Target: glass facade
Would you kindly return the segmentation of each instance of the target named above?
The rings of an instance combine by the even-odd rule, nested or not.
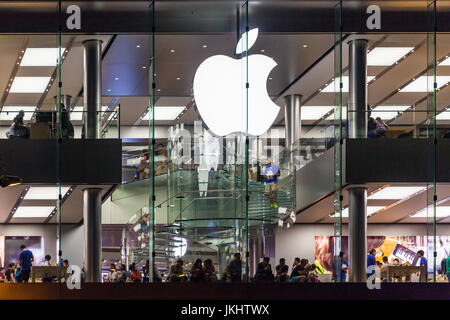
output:
[[[450,72],[449,18],[450,1],[292,1],[37,1],[29,2],[3,1],[0,5],[0,60],[6,65],[0,76],[3,94],[0,106],[2,185],[12,184],[0,192],[5,200],[0,238],[2,268],[17,260],[8,245],[9,237],[41,236],[41,243],[23,239],[37,253],[36,268],[48,253],[59,267],[66,258],[74,268],[84,269],[85,282],[111,281],[111,264],[129,271],[130,278],[140,276],[149,282],[195,280],[196,260],[210,260],[216,280],[256,281],[262,257],[269,257],[274,268],[280,258],[307,258],[322,282],[366,282],[367,254],[374,248],[376,262],[392,265],[397,258],[409,266],[421,266],[423,256],[428,260],[426,281],[439,282],[446,278],[440,264],[450,253],[450,196],[448,167],[450,124],[449,94]],[[237,252],[241,254],[237,277],[229,267]],[[65,267],[57,268],[57,281],[64,281]],[[24,22],[12,27],[11,15]],[[400,252],[415,255],[410,260]],[[22,184],[11,186],[19,177]],[[39,224],[39,231],[30,231]]]

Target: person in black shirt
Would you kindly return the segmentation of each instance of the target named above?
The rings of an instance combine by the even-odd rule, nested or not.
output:
[[[296,257],[294,260],[292,268],[292,270],[290,278],[291,278],[298,275],[296,270],[299,270],[297,269],[296,269],[298,265],[299,267],[300,262],[300,258]]]
[[[286,259],[282,258],[278,261],[281,263],[277,266],[276,267],[276,277],[275,281],[278,282],[286,282],[288,278],[288,269],[289,269],[288,265],[285,264],[285,260]]]
[[[255,280],[257,281],[261,281],[265,282],[269,281],[273,281],[273,274],[270,263],[270,258],[268,257],[264,257],[262,262],[258,263],[257,270],[255,276]]]
[[[229,264],[227,270],[228,274],[227,275],[227,280],[231,281],[232,283],[241,282],[242,274],[242,264],[241,257],[240,253],[235,253],[234,258]]]
[[[301,259],[300,263],[296,266],[292,272],[290,280],[290,282],[302,282],[306,281],[306,277],[308,273],[308,271],[304,269],[308,263],[308,260],[306,259]]]

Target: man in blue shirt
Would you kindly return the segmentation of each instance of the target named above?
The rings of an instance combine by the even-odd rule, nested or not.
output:
[[[341,281],[344,282],[346,281],[347,275],[346,273],[348,269],[348,262],[346,260],[345,253],[341,251],[339,255],[341,259]]]
[[[425,268],[425,276],[426,274],[425,282],[427,282],[428,276],[428,262],[426,258],[424,256],[424,252],[423,250],[419,250],[417,253],[418,258],[418,266],[424,266]],[[420,280],[422,280],[422,277],[420,277]]]
[[[272,159],[269,159],[269,161],[268,165],[265,169],[264,172],[264,176],[266,180],[265,185],[265,193],[268,197],[269,195],[270,203],[270,207],[278,208],[276,207],[278,207],[276,203],[277,197],[276,189],[278,178],[279,175],[280,177],[280,170],[278,166],[273,164],[273,163]]]
[[[21,269],[21,281],[25,282],[27,283],[29,279],[30,275],[31,266],[34,259],[32,252],[29,250],[27,250],[26,245],[21,245],[21,248],[20,246],[21,251],[19,255],[19,261]]]
[[[376,251],[375,249],[371,249],[368,256],[367,255],[367,260],[368,276],[369,276],[375,273],[375,270],[374,270],[371,272],[369,272],[369,267],[371,266],[375,266],[376,264],[376,259],[375,257]]]

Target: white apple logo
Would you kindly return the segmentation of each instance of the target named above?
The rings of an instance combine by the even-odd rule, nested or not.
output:
[[[213,133],[219,136],[224,136],[236,132],[246,132],[247,120],[247,96],[246,92],[247,58],[235,59],[222,55],[216,55],[208,58],[200,64],[194,77],[193,89],[196,104],[203,121]],[[248,95],[248,134],[256,136],[262,135],[271,127],[279,112],[279,107],[272,101],[267,92],[267,79],[270,72],[277,64],[273,59],[264,55],[256,54],[248,56],[248,80],[249,84]],[[244,34],[239,41],[236,48],[236,54],[247,51],[238,49],[246,42],[248,32],[248,50],[254,44],[258,35],[257,27]]]

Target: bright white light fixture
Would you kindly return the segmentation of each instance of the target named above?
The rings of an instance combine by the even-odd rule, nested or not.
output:
[[[347,108],[346,106],[342,106],[342,119],[345,120],[347,119]],[[335,116],[333,111],[333,114],[332,114],[325,119],[327,120],[331,120],[329,121],[335,120]]]
[[[29,189],[24,198],[24,200],[58,200],[59,188],[55,186],[54,188],[53,186],[47,187],[36,187],[34,186]],[[63,197],[64,197],[67,192],[70,188],[71,187],[62,187],[61,189],[61,193]]]
[[[438,65],[440,66],[450,66],[450,57],[447,58]]]
[[[426,187],[420,186],[409,186],[405,187],[401,186],[390,186],[385,188],[384,188],[377,192],[369,196],[368,199],[381,199],[385,200],[398,199],[402,199],[410,196],[416,193],[426,190]]]
[[[437,206],[436,209],[436,217],[441,218],[450,216],[450,206]],[[427,208],[425,208],[414,214],[410,217],[417,218],[422,218],[433,217],[434,214],[432,206],[428,211],[428,214],[426,209]]]
[[[384,206],[367,206],[367,216],[369,216],[375,213],[384,208],[386,207]],[[344,218],[348,218],[348,207],[342,210],[342,217]],[[334,216],[334,215],[335,214],[331,215]]]
[[[433,82],[432,76],[421,76],[400,90],[400,92],[427,92],[428,90],[428,86],[431,92],[432,88]],[[443,87],[446,83],[450,82],[450,76],[436,76],[437,88]]]
[[[57,60],[59,56],[59,48],[27,48],[22,59],[20,64],[22,67],[31,66],[57,66]],[[61,48],[61,57],[63,54],[66,48]]]
[[[243,34],[236,47],[236,54],[240,54],[246,51],[247,51],[247,33],[248,35],[248,49],[253,46],[257,39],[258,35],[258,28],[254,28],[256,29],[251,29],[250,31]]]
[[[336,79],[326,86],[321,92],[330,93],[334,93],[336,87],[336,91],[339,87],[339,80],[337,77]],[[343,85],[342,92],[349,92],[349,80],[348,76],[342,76],[342,83]],[[367,76],[367,81],[369,82],[376,77],[374,76]]]
[[[10,93],[40,93],[44,92],[50,80],[50,77],[15,77],[10,89]]]
[[[450,120],[450,108],[447,108],[447,109],[441,112],[436,116],[436,120]]]
[[[0,120],[3,120],[12,121],[17,114],[18,114],[21,109],[25,112],[24,116],[24,120],[27,121],[31,120],[33,114],[36,109],[36,106],[4,106],[1,111],[0,114]]]
[[[159,106],[155,106],[155,121],[173,120],[177,118],[177,116],[186,108],[183,106],[163,106],[165,107]],[[147,112],[142,119],[143,120],[150,120],[150,112]]]
[[[72,110],[70,114],[70,120],[75,121],[81,121],[83,120],[84,108],[83,106],[75,106]],[[102,106],[102,117],[106,110],[107,110],[108,106]],[[112,115],[110,115],[108,120],[112,119],[111,118],[114,114],[114,112],[107,112]]]
[[[368,66],[389,66],[393,64],[404,56],[415,47],[376,47],[368,53],[367,58],[367,62]]]
[[[47,218],[51,213],[54,210],[55,206],[19,206],[13,216],[13,218]]]
[[[389,120],[397,116],[398,112],[402,112],[409,108],[410,106],[408,105],[406,106],[378,106],[373,109],[371,113],[371,117],[375,119],[379,117],[383,120]]]
[[[173,239],[176,241],[175,244],[174,253],[175,257],[180,257],[184,256],[187,250],[187,242],[185,238],[184,238],[177,237]]]
[[[334,106],[302,106],[301,109],[301,120],[318,120],[333,109],[334,109]]]

